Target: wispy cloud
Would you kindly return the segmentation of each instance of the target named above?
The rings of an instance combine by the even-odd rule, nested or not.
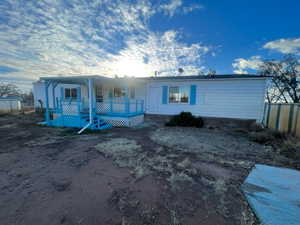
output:
[[[234,71],[233,72],[237,74],[247,74],[249,73],[248,70],[258,70],[262,64],[263,62],[261,58],[261,56],[253,56],[248,59],[240,58],[235,59],[233,64],[232,65],[234,69]]]
[[[268,42],[263,46],[263,48],[277,51],[281,53],[288,54],[290,53],[300,55],[300,38],[291,38],[289,39],[281,39]]]
[[[209,51],[209,48],[198,43],[190,45],[187,45],[178,41],[178,32],[171,30],[162,34],[148,33],[147,37],[140,42],[134,37],[126,42],[127,48],[119,52],[119,54],[111,58],[107,63],[108,64],[112,62],[117,65],[111,73],[119,74],[123,74],[135,76],[139,76],[141,71],[145,71],[145,74],[153,75],[153,69],[155,69],[162,75],[169,75],[176,72],[179,67],[184,67],[186,71],[186,74],[197,74],[202,67],[198,66],[201,64],[201,57]],[[127,66],[129,65],[134,65],[131,67]]]
[[[174,16],[174,15],[179,8],[181,8],[182,4],[183,4],[181,0],[170,0],[170,2],[165,4],[162,4],[160,7],[165,14],[170,16],[170,17]]]
[[[186,14],[191,12],[195,10],[203,9],[204,8],[203,5],[197,4],[186,5],[182,0],[169,0],[169,2],[160,5],[158,9],[160,10],[166,15],[170,17],[172,17],[177,13],[181,13]]]
[[[194,4],[192,5],[183,7],[183,12],[186,14],[196,10],[200,10],[204,9],[204,6],[199,4]]]
[[[166,1],[162,5],[154,5],[151,1],[143,0],[135,2],[128,0],[98,0],[90,1],[74,0],[70,1],[54,0],[25,1],[20,0],[1,0],[0,5],[0,58],[1,66],[12,68],[17,71],[0,75],[3,78],[17,79],[24,78],[36,79],[40,76],[78,74],[101,74],[111,76],[115,75],[142,76],[153,75],[155,71],[170,71],[182,67],[193,69],[201,69],[202,56],[209,51],[210,48],[199,43],[186,44],[181,41],[178,31],[168,30],[158,33],[153,31],[148,27],[152,16],[158,13],[162,13],[162,8],[169,12],[165,15],[174,16],[179,6],[183,11],[183,5],[181,1]]]

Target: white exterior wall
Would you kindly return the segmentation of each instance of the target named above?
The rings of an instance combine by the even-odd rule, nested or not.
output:
[[[266,84],[266,79],[262,78],[253,79],[243,79],[230,79],[198,80],[190,80],[150,81],[146,84],[137,86],[135,93],[135,98],[144,100],[145,113],[152,114],[172,115],[177,114],[183,111],[188,111],[196,115],[207,117],[234,118],[245,119],[254,119],[261,122],[263,115]],[[189,86],[192,85],[197,85],[196,96],[196,104],[194,105],[179,103],[162,104],[162,86]],[[34,107],[40,107],[38,100],[42,99],[45,108],[45,96],[44,83],[40,82],[33,83],[34,103]],[[55,97],[61,98],[61,87],[74,88],[78,87],[81,85],[67,84],[59,84],[55,89]],[[84,102],[84,105],[87,106],[88,100],[88,94],[87,87],[82,85],[81,88],[81,96]],[[51,84],[49,88],[49,105],[51,108],[53,104],[52,89]],[[108,97],[109,87],[104,85],[104,98]]]
[[[172,115],[177,114],[183,111],[188,111],[196,115],[207,117],[234,118],[243,119],[254,119],[261,122],[263,116],[266,81],[265,79],[234,79],[222,80],[217,80],[180,81],[153,81],[148,83],[147,88],[147,92],[146,113],[151,114],[155,114]],[[162,86],[189,86],[192,85],[197,85],[196,96],[196,104],[194,105],[179,103],[174,103],[162,104]]]
[[[41,82],[36,82],[34,84],[33,82],[33,87],[34,103],[34,107],[39,109],[40,105],[39,101],[40,99],[43,103],[43,107],[45,108],[46,101],[45,94],[45,83]],[[61,96],[61,87],[68,88],[75,88],[80,87],[80,85],[72,84],[59,84],[55,87],[54,91],[55,99],[57,96],[60,100]],[[48,93],[49,107],[52,108],[53,106],[53,100],[52,85],[50,85],[48,89]],[[81,95],[84,96],[85,92],[87,92],[85,87],[83,86],[82,85],[81,91]]]
[[[0,99],[0,113],[6,113],[20,111],[21,109],[21,104],[20,100],[6,99]]]

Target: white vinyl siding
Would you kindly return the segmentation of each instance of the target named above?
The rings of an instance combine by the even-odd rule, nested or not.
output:
[[[43,107],[45,107],[46,102],[45,97],[45,84],[42,82],[35,82],[34,84],[33,82],[33,87],[34,103],[34,107],[40,107],[40,105],[39,101],[40,99],[43,103]],[[75,89],[81,85],[71,84],[58,84],[54,90],[55,94],[55,98],[61,99],[59,98],[63,97],[61,95],[61,88],[67,88],[71,89],[75,88]],[[49,107],[52,108],[53,106],[53,100],[52,85],[50,85],[48,89],[49,103]],[[84,86],[81,86],[82,90],[81,91],[83,92],[82,95],[86,93],[85,88]]]
[[[0,114],[5,113],[20,111],[21,109],[21,101],[16,99],[8,99],[2,98],[4,99],[0,99]]]
[[[207,117],[237,118],[242,119],[250,119],[261,120],[264,105],[265,87],[265,79],[233,79],[231,80],[214,80],[192,81],[157,81],[149,83],[147,88],[148,96],[152,90],[159,91],[159,95],[162,96],[162,88],[157,88],[164,86],[174,86],[183,85],[188,86],[193,85],[197,85],[196,100],[196,105],[180,104],[162,104],[158,98],[159,103],[155,110],[152,111],[151,106],[149,102],[154,102],[149,100],[146,108],[146,113],[153,114],[157,114],[172,115],[180,113],[182,111],[189,111],[196,115]]]

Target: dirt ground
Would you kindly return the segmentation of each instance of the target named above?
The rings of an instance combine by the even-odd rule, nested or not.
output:
[[[40,118],[33,114],[0,117],[0,217],[1,225],[54,225],[58,224],[109,225],[229,225],[240,224],[244,225],[259,224],[251,211],[240,190],[240,186],[255,163],[289,167],[293,167],[291,160],[279,154],[270,145],[263,145],[250,141],[245,133],[231,129],[186,128],[164,127],[162,123],[148,119],[143,125],[135,128],[115,128],[104,131],[78,135],[73,129],[43,127],[36,125]]]

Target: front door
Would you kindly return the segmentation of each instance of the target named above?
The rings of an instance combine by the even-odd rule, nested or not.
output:
[[[161,100],[160,93],[160,88],[158,87],[149,87],[149,92],[147,104],[147,111],[154,114],[158,113],[159,109],[159,105]]]

